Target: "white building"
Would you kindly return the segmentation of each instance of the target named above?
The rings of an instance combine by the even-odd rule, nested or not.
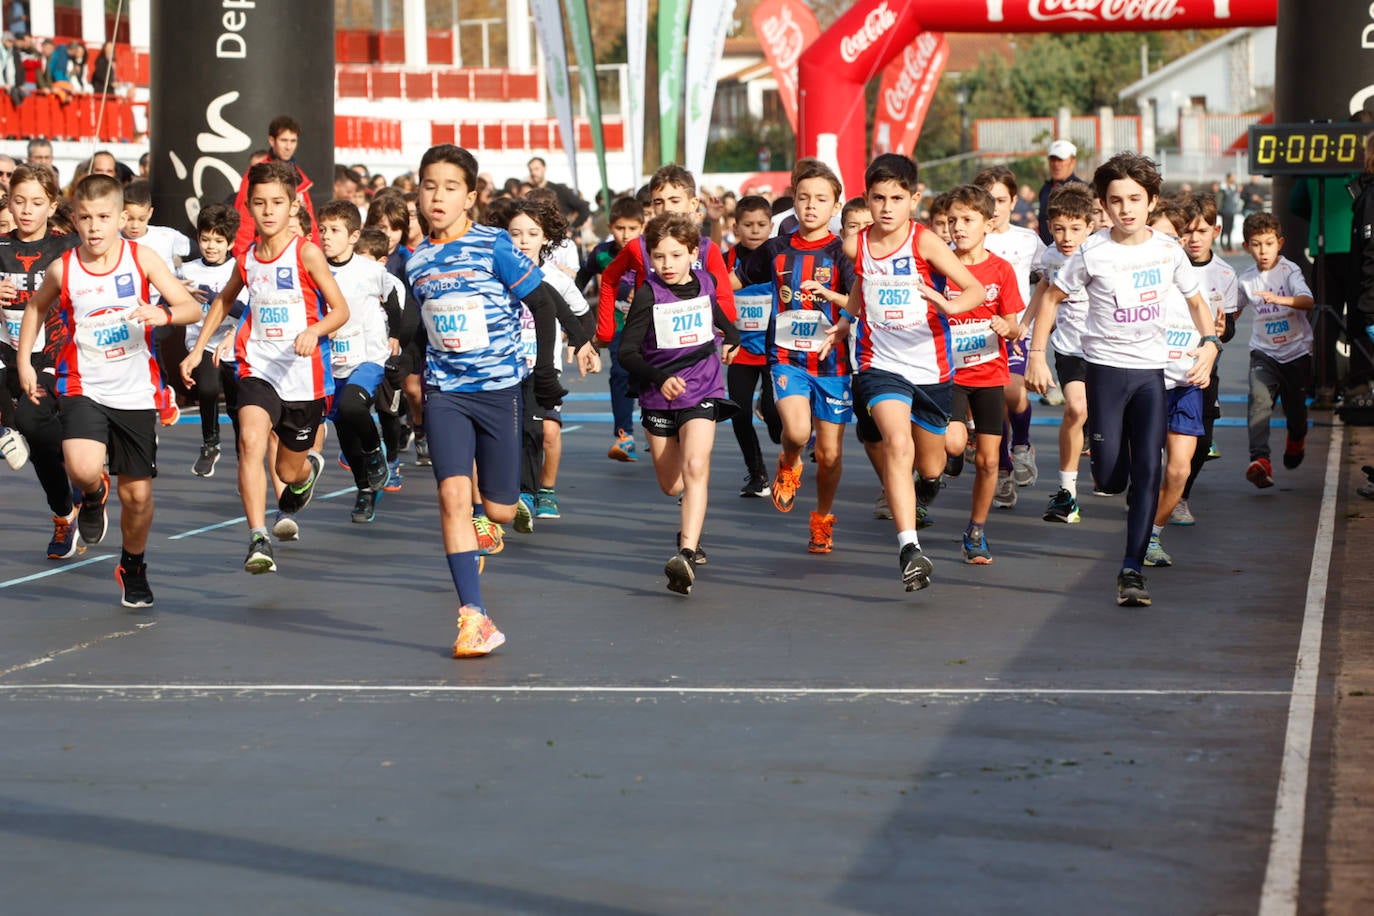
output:
[[[1172,133],[1179,130],[1180,114],[1241,114],[1268,110],[1272,105],[1275,70],[1276,28],[1239,28],[1177,59],[1121,90],[1118,98],[1136,102],[1143,117],[1153,116],[1155,130],[1159,133]]]

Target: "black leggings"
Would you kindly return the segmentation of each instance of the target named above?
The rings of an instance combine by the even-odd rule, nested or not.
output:
[[[359,385],[347,384],[342,391],[336,394],[334,420],[341,448],[350,466],[357,488],[362,489],[367,487],[367,454],[376,452],[382,446],[372,413],[374,395]]]
[[[1142,567],[1152,528],[1162,476],[1162,451],[1166,440],[1167,404],[1162,369],[1127,369],[1088,362],[1087,369],[1088,427],[1091,450],[1090,461],[1096,485],[1107,493],[1127,492],[1128,508],[1125,552],[1122,566],[1138,570]]]
[[[0,398],[7,410],[0,412],[5,426],[12,425],[27,439],[30,450],[30,460],[52,514],[65,517],[71,514],[73,507],[71,485],[66,474],[63,453],[63,434],[53,376],[35,364],[40,387],[44,392],[36,405],[18,389],[18,374],[16,370],[0,368]],[[5,358],[12,358],[14,352],[6,347]]]
[[[238,438],[238,392],[236,363],[222,362],[216,366],[211,352],[207,349],[203,354],[202,360],[193,372],[193,379],[195,383],[195,394],[198,400],[203,442],[220,442],[219,415],[219,396],[223,392],[226,412],[231,421],[235,435],[236,451]]]
[[[753,413],[754,391],[761,385],[760,409],[771,440],[774,444],[780,444],[782,427],[775,403],[769,366],[733,364],[727,367],[728,398],[740,407],[731,420],[734,434],[749,473],[760,476],[767,476],[767,468],[763,460],[760,443],[753,426]]]
[[[1181,495],[1182,500],[1189,499],[1193,485],[1207,460],[1213,441],[1215,420],[1221,415],[1219,403],[1219,382],[1218,371],[1220,359],[1215,362],[1208,388],[1204,390],[1205,407],[1203,414],[1204,435],[1199,439],[1193,454],[1189,476]]]

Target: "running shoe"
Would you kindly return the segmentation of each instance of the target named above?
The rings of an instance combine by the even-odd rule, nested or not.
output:
[[[780,456],[775,477],[771,485],[771,496],[775,507],[781,512],[788,512],[792,509],[801,480],[804,464],[800,462],[792,468],[787,468],[782,465]]]
[[[1144,578],[1140,571],[1124,567],[1118,575],[1117,586],[1117,602],[1118,606],[1137,607],[1145,607],[1150,606],[1151,600]]]
[[[1305,456],[1305,439],[1287,438],[1283,461],[1284,468],[1292,470],[1300,466]]]
[[[637,460],[634,438],[630,433],[619,428],[616,432],[616,439],[608,452],[608,458],[624,462],[633,462]]]
[[[918,501],[916,512],[916,530],[922,530],[935,524],[928,505]]]
[[[459,609],[458,624],[458,635],[453,645],[452,653],[454,658],[480,657],[487,654],[505,643],[505,638],[482,608],[474,606],[464,606]]]
[[[990,565],[993,561],[985,534],[980,532],[978,541],[974,542],[966,531],[962,537],[962,550],[964,562],[971,565]]]
[[[106,509],[110,486],[110,475],[102,471],[101,482],[97,493],[83,493],[77,516],[77,528],[83,542],[90,547],[99,544],[106,534],[108,522]]]
[[[958,455],[952,456],[947,456],[945,472],[945,477],[959,477],[966,463],[964,454],[962,452]]]
[[[415,456],[415,465],[423,467],[432,466],[432,462],[427,437],[423,435],[416,435],[414,440]]]
[[[1169,524],[1177,526],[1190,526],[1195,525],[1196,520],[1191,511],[1186,499],[1180,498],[1171,512],[1169,520]]]
[[[1272,476],[1272,466],[1269,459],[1261,457],[1251,461],[1245,472],[1246,479],[1258,488],[1262,489],[1272,487],[1274,483]]]
[[[1034,445],[1013,446],[1011,453],[1013,468],[1012,475],[1016,486],[1021,487],[1034,486],[1038,480],[1038,470]]]
[[[1148,567],[1167,567],[1172,565],[1172,558],[1163,549],[1158,535],[1151,535],[1144,560],[1144,565]]]
[[[909,592],[926,588],[930,585],[933,565],[916,544],[908,544],[902,547],[899,556],[899,566],[905,590]]]
[[[397,492],[401,491],[404,480],[399,459],[388,463],[388,468],[389,474],[387,482],[383,487],[385,492]]]
[[[535,518],[561,518],[559,503],[555,490],[551,488],[540,488],[535,496]]]
[[[341,468],[346,471],[351,471],[351,466],[347,457],[341,450],[337,457],[337,462],[340,467]]]
[[[1207,452],[1206,459],[1208,461],[1216,460],[1222,457],[1221,452],[1214,439],[1210,444]]]
[[[29,459],[30,451],[27,441],[16,429],[0,427],[3,432],[0,436],[0,454],[13,470],[17,471],[23,468]]]
[[[739,494],[741,498],[760,498],[767,497],[772,493],[767,479],[763,471],[748,474]]]
[[[385,459],[383,450],[380,446],[374,450],[364,454],[365,472],[367,488],[375,491],[383,489],[390,479],[390,469]]]
[[[1017,486],[1012,474],[1000,473],[998,479],[993,499],[993,506],[1005,509],[1011,509],[1016,506],[1018,499]]]
[[[85,549],[78,542],[74,511],[72,517],[53,516],[54,533],[47,549],[47,559],[58,560],[70,558]]]
[[[823,554],[833,552],[833,529],[835,522],[835,517],[832,513],[823,515],[814,511],[810,513],[809,528],[808,552],[815,554]]]
[[[415,440],[415,433],[411,422],[408,416],[403,419],[402,424],[401,435],[398,444],[398,451],[404,452],[410,450]]]
[[[374,522],[376,513],[376,507],[381,495],[376,489],[359,489],[350,516],[352,523],[364,524]]]
[[[278,500],[278,506],[281,512],[291,516],[307,507],[312,498],[315,487],[322,474],[325,462],[322,455],[311,450],[307,455],[307,460],[311,473],[304,483],[285,486]]]
[[[300,528],[298,523],[291,514],[278,510],[275,514],[271,533],[280,541],[299,541]]]
[[[875,500],[873,515],[874,519],[892,519],[892,513],[884,490],[880,490],[879,494]]]
[[[694,582],[695,574],[693,565],[682,552],[677,552],[666,562],[664,570],[668,580],[667,585],[668,590],[685,595],[689,595]]]
[[[1065,403],[1065,399],[1061,389],[1057,386],[1051,386],[1039,400],[1042,405],[1047,406],[1061,406]]]
[[[154,603],[154,597],[147,580],[147,565],[145,563],[126,567],[122,565],[117,566],[114,574],[122,589],[121,604],[127,608],[140,608],[151,607]]]
[[[271,541],[263,535],[253,535],[250,540],[249,550],[244,563],[245,571],[255,575],[271,572],[275,572],[277,568],[273,556]]]
[[[515,516],[513,524],[514,531],[524,534],[531,534],[534,529],[535,497],[531,494],[521,492],[515,507]]]
[[[221,456],[221,448],[218,441],[208,441],[203,443],[192,469],[194,475],[207,478],[213,477],[216,466]]]
[[[693,549],[691,561],[694,566],[702,566],[708,564],[708,558],[699,539],[697,546]],[[682,537],[681,532],[677,532],[677,540],[676,542],[680,552],[682,548]]]
[[[1080,513],[1077,501],[1067,488],[1060,488],[1050,500],[1043,516],[1044,521],[1074,524],[1080,522]]]
[[[493,522],[485,515],[473,515],[473,525],[478,545],[479,555],[483,556],[499,554],[504,548],[504,532],[501,525]]]

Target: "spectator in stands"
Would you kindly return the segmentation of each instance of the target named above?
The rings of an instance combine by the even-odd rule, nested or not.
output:
[[[52,143],[44,138],[33,138],[28,141],[26,153],[26,162],[31,165],[40,165],[53,169],[55,175],[57,171],[53,159],[53,150]]]
[[[8,4],[7,27],[9,32],[16,38],[27,37],[29,33],[29,21],[28,4],[22,0],[13,0]]]
[[[534,188],[549,188],[557,194],[561,211],[569,223],[574,238],[590,214],[590,208],[587,202],[574,190],[564,185],[549,181],[546,174],[547,163],[542,157],[534,156],[527,164],[529,175],[529,185]]]
[[[14,37],[8,32],[4,32],[0,37],[0,91],[8,92],[12,91],[16,83],[16,62],[14,48]]]
[[[9,188],[11,177],[16,166],[16,161],[10,156],[4,154],[0,154],[0,190],[7,193]]]
[[[1047,151],[1047,158],[1049,177],[1042,186],[1039,193],[1039,219],[1038,232],[1043,242],[1048,246],[1053,243],[1046,216],[1047,205],[1051,193],[1057,188],[1069,183],[1083,183],[1083,179],[1075,174],[1077,149],[1073,143],[1063,138],[1051,143]]]
[[[100,52],[96,59],[91,79],[93,90],[96,94],[115,94],[117,90],[115,47],[114,42],[108,41],[103,44]]]
[[[88,65],[87,50],[84,44],[78,41],[72,41],[67,46],[67,82],[71,85],[73,93],[88,94],[92,91],[88,75]]]
[[[21,104],[24,99],[38,90],[38,75],[41,68],[41,60],[31,36],[15,36],[12,52],[14,61],[15,76],[11,96],[15,106]]]

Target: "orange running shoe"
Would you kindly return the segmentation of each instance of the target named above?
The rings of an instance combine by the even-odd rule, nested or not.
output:
[[[473,519],[473,525],[477,540],[480,556],[499,554],[504,548],[504,533],[501,526],[483,515],[476,515]]]
[[[782,465],[780,456],[776,473],[771,488],[771,497],[776,508],[782,512],[789,512],[792,508],[800,485],[803,467],[803,463],[799,462],[792,468],[786,468]]]
[[[808,552],[816,554],[832,552],[833,544],[833,528],[836,520],[833,514],[822,515],[813,511],[810,515],[810,534],[808,546]]]
[[[473,606],[464,606],[459,609],[458,624],[458,636],[453,645],[453,658],[459,658],[484,656],[505,643],[505,638],[482,608]]]

